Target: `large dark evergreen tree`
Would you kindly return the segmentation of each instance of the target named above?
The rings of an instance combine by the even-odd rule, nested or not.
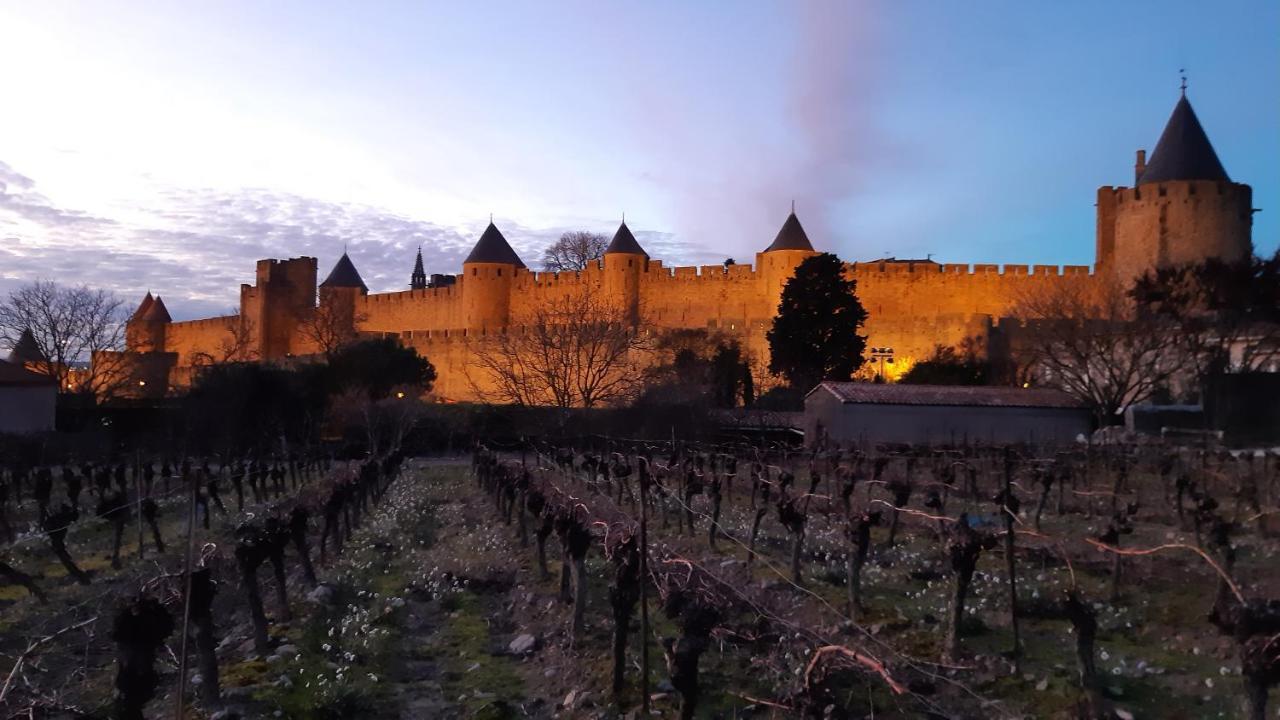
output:
[[[823,380],[848,380],[862,364],[866,338],[858,333],[868,315],[856,296],[856,282],[845,277],[842,263],[834,254],[824,253],[805,258],[784,287],[777,315],[767,335],[771,350],[770,372],[783,376],[794,389],[804,393]]]
[[[329,361],[328,372],[331,388],[336,392],[357,387],[365,389],[373,400],[385,399],[397,386],[411,386],[426,391],[430,389],[436,378],[435,368],[426,358],[419,356],[413,348],[404,346],[392,338],[381,338],[362,341],[347,346],[335,352]]]

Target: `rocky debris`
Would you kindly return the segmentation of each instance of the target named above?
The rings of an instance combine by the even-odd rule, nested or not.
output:
[[[524,655],[532,653],[536,650],[538,643],[537,638],[533,635],[525,633],[517,636],[508,646],[508,651],[514,655]]]
[[[315,604],[328,604],[332,602],[335,594],[334,588],[331,585],[321,584],[306,594],[305,599],[309,602]]]
[[[590,693],[585,691],[579,692],[576,688],[568,693],[561,705],[562,709],[566,710],[582,709],[590,706]]]

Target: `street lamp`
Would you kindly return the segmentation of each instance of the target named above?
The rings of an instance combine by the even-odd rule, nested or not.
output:
[[[890,347],[872,347],[870,350],[870,357],[873,361],[877,360],[880,362],[879,375],[882,381],[886,381],[885,374],[885,363],[893,364],[894,360],[894,350]]]

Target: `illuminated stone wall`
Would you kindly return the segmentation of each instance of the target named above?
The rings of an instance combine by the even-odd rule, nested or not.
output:
[[[768,365],[766,336],[784,284],[809,251],[784,250],[757,254],[755,265],[671,267],[639,255],[614,254],[578,273],[541,273],[494,263],[467,263],[451,287],[365,295],[357,288],[328,294],[351,302],[358,332],[368,336],[394,335],[432,360],[438,370],[437,394],[450,400],[476,400],[477,379],[473,347],[495,333],[522,326],[545,303],[597,294],[629,309],[647,329],[708,329],[738,337],[759,368]],[[984,342],[991,322],[1007,316],[1021,298],[1060,284],[1094,282],[1098,278],[1131,278],[1151,267],[1212,257],[1238,258],[1251,251],[1251,191],[1247,185],[1184,180],[1134,189],[1105,187],[1098,190],[1097,273],[1085,266],[961,265],[926,262],[880,262],[845,264],[846,272],[857,284],[857,294],[869,314],[865,329],[869,347],[892,347],[896,362],[886,369],[892,377],[931,355],[936,345],[957,346],[972,337]],[[317,311],[316,259],[259,260],[254,285],[242,285],[240,315],[252,327],[251,355],[268,361],[311,354],[320,349],[304,328]],[[130,322],[128,355],[167,352],[177,359],[168,384],[181,387],[201,356],[216,356],[234,338],[236,315],[150,326]]]

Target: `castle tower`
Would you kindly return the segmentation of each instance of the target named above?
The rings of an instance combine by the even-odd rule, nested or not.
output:
[[[514,250],[491,221],[464,262],[461,290],[463,299],[464,323],[468,331],[481,334],[503,328],[507,325],[509,319],[511,286],[516,270],[526,267]]]
[[[1148,163],[1144,150],[1137,151],[1134,188],[1104,186],[1098,190],[1097,205],[1096,260],[1099,274],[1106,274],[1127,285],[1151,269],[1218,258],[1229,262],[1251,256],[1252,187],[1230,180],[1183,91]]]
[[[368,294],[368,289],[345,250],[325,280],[319,286],[319,302],[321,309],[326,313],[325,322],[319,323],[323,328],[320,333],[331,336],[328,342],[336,342],[337,338],[355,334],[357,317],[356,306],[358,299]]]
[[[43,365],[48,362],[48,358],[40,349],[30,329],[26,328],[22,332],[18,340],[12,348],[8,358],[9,363],[23,367],[41,370]]]
[[[419,247],[416,258],[414,268],[411,275],[410,290],[419,290],[426,289],[428,285],[423,262],[421,247]]]
[[[776,309],[780,301],[782,290],[787,280],[792,277],[797,266],[806,258],[816,254],[810,241],[795,213],[793,208],[771,245],[757,256],[757,265],[759,274],[765,285],[764,292],[771,311]]]
[[[315,258],[305,256],[284,260],[270,259],[258,260],[255,285],[241,285],[241,321],[248,323],[253,335],[253,349],[262,360],[277,360],[299,351],[299,324],[312,313],[316,303],[317,262]]]
[[[623,220],[603,255],[604,275],[604,287],[607,297],[620,303],[633,324],[639,322],[639,284],[640,274],[647,265],[648,255],[639,244]]]
[[[173,321],[162,299],[158,296],[153,297],[149,291],[126,324],[126,342],[129,349],[138,352],[163,352],[165,348],[165,337],[168,324]]]

